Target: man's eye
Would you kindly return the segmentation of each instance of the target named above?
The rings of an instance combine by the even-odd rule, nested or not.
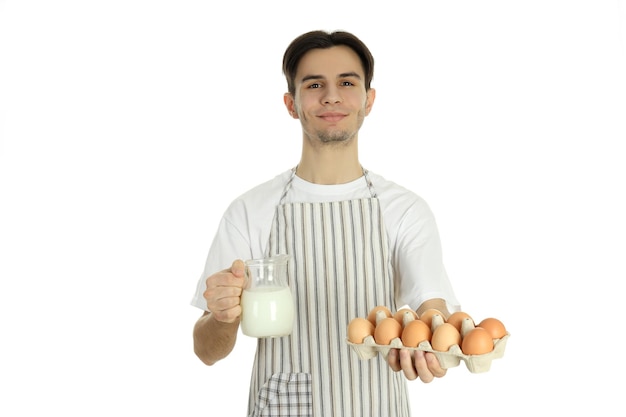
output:
[[[344,86],[353,86],[354,84],[352,82],[348,81],[345,81],[341,82],[341,85]]]
[[[318,83],[314,83],[310,85],[309,84],[309,88],[314,89],[319,88],[322,86]]]

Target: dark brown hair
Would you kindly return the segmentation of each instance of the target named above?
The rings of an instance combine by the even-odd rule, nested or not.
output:
[[[313,49],[324,49],[342,45],[351,48],[359,57],[362,64],[365,77],[365,89],[369,90],[373,76],[374,66],[374,59],[368,47],[358,38],[349,32],[341,31],[328,32],[319,30],[315,30],[303,34],[294,39],[285,51],[283,58],[283,72],[287,80],[288,90],[291,94],[295,94],[295,78],[300,60],[309,51]]]

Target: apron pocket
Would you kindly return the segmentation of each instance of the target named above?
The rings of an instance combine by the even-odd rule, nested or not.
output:
[[[253,412],[251,417],[272,416],[283,417],[312,417],[311,375],[307,373],[280,373],[272,375],[266,383],[259,390]]]

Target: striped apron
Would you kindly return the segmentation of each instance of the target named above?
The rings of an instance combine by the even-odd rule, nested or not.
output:
[[[267,252],[268,256],[283,253],[292,255],[288,270],[288,281],[296,302],[296,322],[291,336],[259,339],[253,367],[248,416],[383,417],[410,416],[405,379],[401,372],[393,372],[380,354],[371,360],[360,360],[346,342],[348,322],[355,317],[366,317],[373,306],[385,305],[395,312],[393,277],[386,234],[378,200],[365,170],[364,177],[372,195],[372,198],[320,203],[283,203],[296,169],[286,186],[272,224]]]

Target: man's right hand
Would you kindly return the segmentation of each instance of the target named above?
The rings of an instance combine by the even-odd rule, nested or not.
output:
[[[243,260],[235,260],[230,268],[216,273],[208,277],[206,281],[206,289],[203,295],[207,302],[207,306],[212,315],[215,320],[226,323],[233,323],[239,320],[241,313],[240,299],[244,286],[246,282],[244,269],[245,267]]]

